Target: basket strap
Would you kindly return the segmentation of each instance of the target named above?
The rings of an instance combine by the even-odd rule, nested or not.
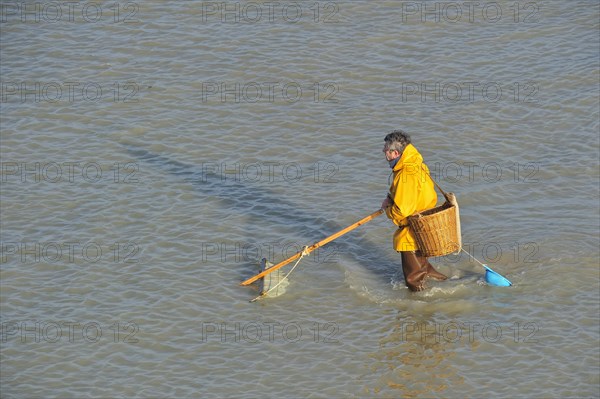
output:
[[[446,200],[446,201],[450,202],[450,199],[448,195],[438,184],[431,176],[423,167],[423,163],[421,163],[422,169],[425,170],[425,171],[428,176],[432,181],[434,184],[440,191],[443,195]],[[387,196],[391,202],[394,203],[393,197],[392,197],[390,192]],[[405,226],[400,226],[403,227],[407,227]]]
[[[422,163],[421,165],[423,170],[425,170],[427,174],[434,184],[440,191],[448,202],[450,201],[448,194],[442,189],[439,185],[424,168]]]

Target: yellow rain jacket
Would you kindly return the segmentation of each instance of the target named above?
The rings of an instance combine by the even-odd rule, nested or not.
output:
[[[418,247],[412,232],[409,228],[401,228],[408,225],[406,217],[418,212],[435,207],[437,200],[437,195],[435,191],[433,182],[429,175],[429,169],[424,163],[421,155],[413,145],[409,144],[405,149],[400,159],[393,169],[393,181],[390,187],[389,196],[393,204],[385,209],[386,215],[400,228],[395,231],[393,239],[393,246],[396,251],[417,251]]]

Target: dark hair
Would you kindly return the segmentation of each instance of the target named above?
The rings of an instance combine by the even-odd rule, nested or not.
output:
[[[384,140],[387,145],[389,149],[397,150],[400,153],[402,153],[407,145],[411,143],[411,139],[408,134],[401,130],[395,130],[385,136]]]

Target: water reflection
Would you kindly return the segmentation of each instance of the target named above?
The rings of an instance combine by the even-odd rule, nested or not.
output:
[[[465,383],[465,379],[460,373],[453,360],[458,348],[462,348],[466,345],[475,350],[479,345],[477,341],[470,336],[468,327],[454,322],[449,322],[442,324],[428,317],[417,317],[408,315],[404,312],[400,312],[391,327],[391,331],[379,340],[379,349],[370,355],[372,361],[368,372],[377,375],[377,379],[370,378],[374,385],[365,387],[363,393],[373,395],[377,397],[401,397],[406,398],[429,397],[443,397],[450,386],[454,392],[460,389],[460,385]]]

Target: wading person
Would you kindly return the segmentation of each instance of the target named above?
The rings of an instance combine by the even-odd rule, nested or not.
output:
[[[392,171],[393,177],[388,195],[381,205],[386,214],[398,227],[394,234],[393,241],[394,249],[401,254],[402,267],[406,285],[411,291],[420,291],[424,289],[425,278],[432,278],[436,280],[444,280],[448,277],[435,270],[426,257],[421,256],[415,239],[411,231],[407,226],[407,217],[415,213],[435,207],[437,198],[433,182],[429,175],[429,169],[423,162],[422,156],[411,143],[410,136],[401,130],[396,130],[385,136],[383,151]]]

